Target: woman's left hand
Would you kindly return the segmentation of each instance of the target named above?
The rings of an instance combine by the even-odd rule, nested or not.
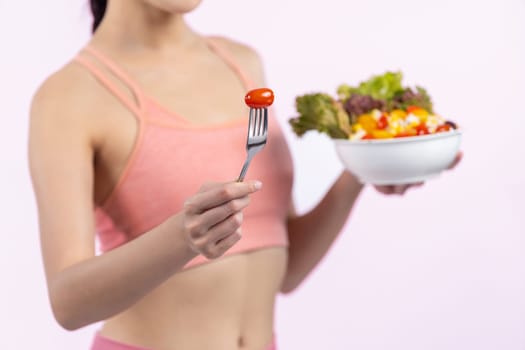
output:
[[[419,182],[419,183],[399,185],[376,185],[374,186],[377,191],[384,194],[389,195],[395,194],[402,195],[410,188],[423,186],[424,182]],[[463,156],[463,152],[459,152],[456,157],[452,164],[447,169],[451,169],[457,166],[457,165],[461,160]]]

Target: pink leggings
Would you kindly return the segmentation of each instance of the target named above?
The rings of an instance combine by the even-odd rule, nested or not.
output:
[[[143,348],[121,343],[102,336],[99,334],[97,334],[94,340],[92,345],[91,350],[149,350],[144,348]],[[271,345],[266,350],[276,350],[275,339],[273,339]]]

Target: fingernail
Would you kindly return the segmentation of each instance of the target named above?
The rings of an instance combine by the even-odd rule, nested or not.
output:
[[[262,187],[262,182],[258,181],[255,181],[254,183],[254,187],[256,190],[260,190]]]

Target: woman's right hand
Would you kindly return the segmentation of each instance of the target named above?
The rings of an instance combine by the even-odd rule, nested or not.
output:
[[[247,207],[250,201],[250,195],[260,189],[262,184],[257,181],[247,181],[245,182],[211,183],[204,184],[196,194],[186,200],[182,214],[182,231],[187,242],[193,251],[204,256],[209,259],[215,259],[221,256],[241,239],[241,226],[243,219],[243,209]]]

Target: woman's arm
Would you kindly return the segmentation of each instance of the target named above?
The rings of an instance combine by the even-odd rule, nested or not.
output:
[[[296,216],[292,214],[288,221],[289,241],[289,258],[288,269],[281,290],[284,294],[294,290],[308,275],[325,255],[343,227],[363,187],[350,172],[344,171],[323,199],[313,210],[302,216]],[[402,195],[410,188],[422,186],[423,182],[414,184],[373,186],[377,191],[386,195]],[[448,169],[456,167],[463,157],[460,151]]]
[[[281,289],[283,293],[288,293],[294,290],[307,276],[315,267],[325,255],[343,227],[363,187],[350,173],[344,171],[339,177],[322,200],[314,209],[302,216],[291,216],[288,221],[289,247],[289,256],[288,269]]]
[[[32,105],[29,141],[29,158],[31,174],[38,207],[41,243],[50,300],[55,318],[65,328],[71,330],[111,317],[123,311],[182,268],[185,264],[198,254],[202,254],[209,258],[217,258],[240,239],[238,229],[242,221],[242,209],[248,205],[249,199],[248,195],[256,190],[255,182],[204,185],[200,192],[188,199],[184,209],[147,233],[124,245],[100,256],[95,256],[94,245],[95,237],[93,196],[94,182],[94,158],[99,142],[94,122],[96,115],[88,112],[90,103],[84,101],[92,92],[74,88],[80,79],[64,79],[60,77],[49,80],[37,93]]]

